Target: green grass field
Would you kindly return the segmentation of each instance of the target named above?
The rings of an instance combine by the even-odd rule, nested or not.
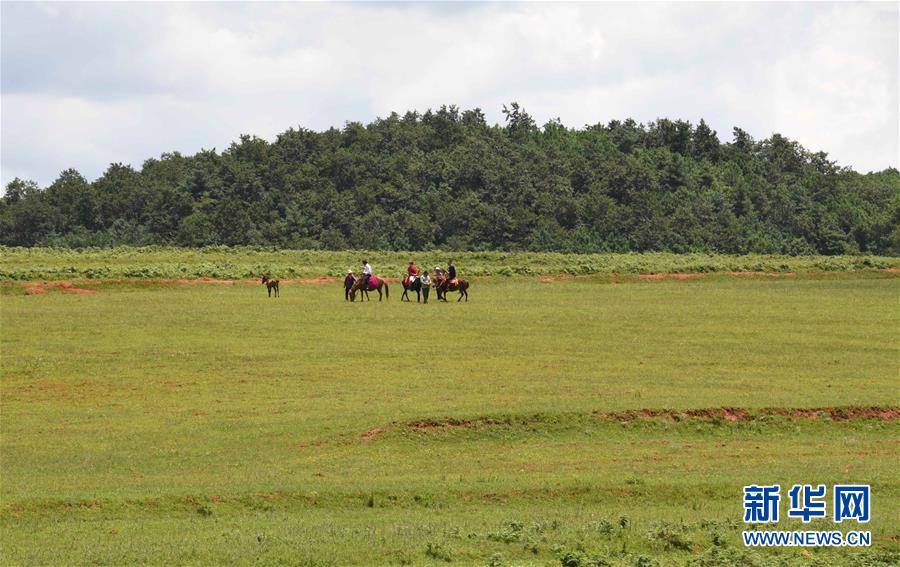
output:
[[[531,276],[474,280],[468,304],[400,304],[400,287],[393,284],[389,302],[345,303],[340,285],[283,284],[281,299],[269,299],[260,285],[174,285],[76,282],[98,293],[73,295],[60,288],[29,297],[20,283],[3,283],[2,333],[0,537],[3,564],[191,564],[344,565],[348,564],[573,565],[894,564],[900,561],[900,420],[871,418],[840,419],[845,409],[811,418],[789,415],[795,408],[900,407],[898,382],[900,281],[896,274],[874,271],[790,277],[707,277],[688,281],[588,278],[546,281]],[[743,484],[864,482],[873,486],[872,548],[749,551],[741,545]],[[629,409],[690,410],[724,407],[746,410],[740,417],[629,417]],[[811,529],[833,529],[835,524],[820,519]],[[780,530],[801,525],[782,521]]]
[[[359,269],[363,258],[370,259],[377,273],[389,277],[405,275],[407,263],[412,256],[422,268],[445,264],[452,257],[466,276],[565,274],[573,275],[679,273],[690,272],[705,273],[739,271],[786,272],[837,272],[853,270],[900,269],[900,258],[873,256],[795,256],[649,253],[637,254],[572,254],[516,252],[447,252],[320,251],[218,246],[195,249],[157,246],[77,249],[0,247],[0,280],[61,280],[73,278],[99,279],[136,278],[205,278],[237,279],[257,277],[267,274],[282,278],[343,277],[348,268]]]

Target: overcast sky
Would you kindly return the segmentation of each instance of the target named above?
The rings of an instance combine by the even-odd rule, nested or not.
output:
[[[705,120],[728,142],[736,125],[760,139],[779,132],[862,172],[898,165],[898,3],[710,4],[407,4],[293,3],[245,4],[1,3],[2,40],[2,183],[17,176],[48,184],[65,168],[74,167],[93,180],[113,161],[139,165],[147,158],[175,150],[190,154],[204,148],[224,149],[243,132],[272,140],[277,133],[298,126],[320,130],[354,120],[366,122],[394,111],[424,110],[446,104],[482,108],[491,122],[500,121],[502,104],[517,101],[542,124],[554,116],[574,127],[630,117],[644,122],[661,117]]]

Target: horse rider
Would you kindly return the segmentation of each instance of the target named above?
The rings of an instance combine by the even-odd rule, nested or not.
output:
[[[457,275],[455,266],[453,263],[452,258],[448,263],[448,267],[447,271],[446,276],[441,284],[441,290],[444,291],[448,288],[452,280],[456,279]]]
[[[352,269],[347,271],[347,275],[344,280],[345,300],[349,300],[349,296],[350,290],[354,283],[356,279]]]
[[[362,262],[364,267],[362,273],[364,289],[368,287],[370,278],[372,277],[372,267],[365,258]]]
[[[411,259],[407,268],[407,285],[411,284],[415,280],[413,279],[419,275],[419,269],[412,259]]]

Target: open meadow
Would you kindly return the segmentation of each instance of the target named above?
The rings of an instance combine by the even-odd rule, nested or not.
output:
[[[268,299],[252,262],[233,261],[235,283],[190,285],[144,280],[107,261],[109,273],[85,280],[83,260],[25,259],[23,249],[8,249],[2,261],[2,332],[0,538],[3,564],[528,565],[757,565],[776,564],[891,565],[900,562],[900,390],[898,386],[900,281],[893,258],[828,271],[811,260],[712,258],[722,269],[680,271],[727,272],[741,261],[795,274],[734,276],[717,272],[690,279],[640,278],[637,274],[677,271],[668,265],[604,273],[602,266],[581,277],[495,276],[474,277],[468,303],[400,303],[401,286],[392,283],[387,302],[345,303],[340,283],[282,283],[280,299]],[[742,487],[748,483],[871,483],[873,493],[872,548],[749,551],[742,544]],[[258,261],[282,277],[336,276],[331,267],[357,264],[358,252],[289,273],[268,256]],[[177,278],[168,267],[144,278]],[[191,260],[172,259],[194,278]],[[554,265],[533,273],[565,273]],[[52,285],[69,273],[72,285]],[[834,529],[824,519],[813,529]],[[646,256],[614,261],[649,262]]]

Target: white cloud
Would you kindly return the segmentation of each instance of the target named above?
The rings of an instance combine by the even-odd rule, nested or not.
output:
[[[540,122],[558,116],[571,127],[629,117],[645,122],[663,116],[708,121],[726,141],[737,125],[761,139],[776,131],[862,171],[898,165],[898,13],[897,4],[315,4],[2,4],[2,182],[21,175],[48,184],[63,168],[74,167],[93,179],[112,161],[140,165],[143,160],[175,149],[189,154],[203,147],[224,148],[242,132],[270,138],[293,125],[322,129],[352,120],[367,121],[394,111],[419,110],[446,104],[483,108],[489,120],[501,121],[501,105],[517,99]]]

